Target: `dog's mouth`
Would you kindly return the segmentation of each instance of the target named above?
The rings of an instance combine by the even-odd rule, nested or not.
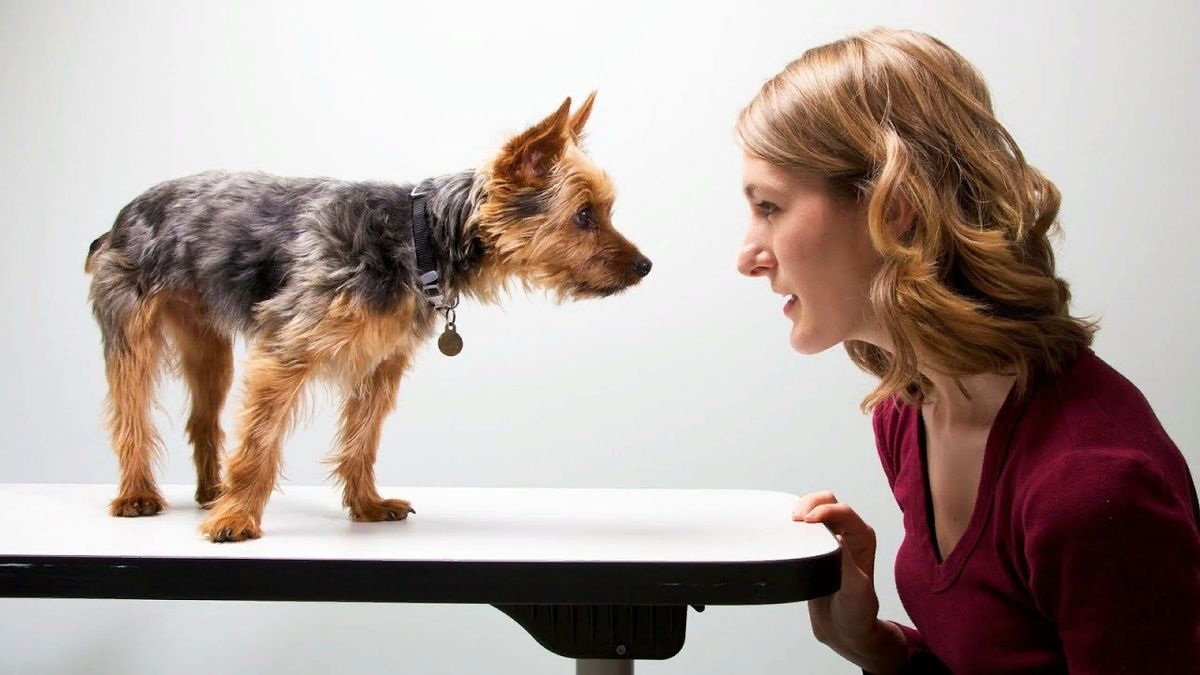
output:
[[[573,291],[573,295],[577,298],[606,298],[617,294],[628,289],[632,284],[597,285],[583,283],[585,284],[577,284]]]
[[[541,284],[554,291],[560,300],[579,300],[593,298],[607,298],[621,293],[640,283],[645,276],[632,265],[594,264],[572,269],[561,269],[540,279]]]

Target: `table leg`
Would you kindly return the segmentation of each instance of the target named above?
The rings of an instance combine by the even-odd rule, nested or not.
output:
[[[576,659],[575,675],[634,675],[634,661],[630,659]]]

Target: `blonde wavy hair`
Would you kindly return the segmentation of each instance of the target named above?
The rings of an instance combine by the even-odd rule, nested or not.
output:
[[[854,364],[881,379],[863,403],[865,410],[894,395],[913,405],[928,399],[933,385],[918,371],[918,360],[956,378],[983,373],[1014,374],[1021,392],[1038,376],[1055,373],[1091,343],[1097,324],[1069,315],[1069,285],[1056,275],[1050,235],[1057,232],[1060,194],[1055,185],[1027,162],[1014,140],[997,120],[983,77],[966,59],[938,39],[919,32],[879,28],[808,50],[767,82],[739,115],[735,131],[741,149],[773,164],[823,178],[833,195],[865,205],[871,240],[882,262],[869,290],[869,302],[887,336],[888,350],[854,339],[844,345]],[[885,226],[898,196],[903,196],[914,212],[912,227],[900,234]]]

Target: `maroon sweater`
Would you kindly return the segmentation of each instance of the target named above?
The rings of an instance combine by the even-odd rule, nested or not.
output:
[[[895,573],[898,594],[916,629],[901,625],[909,644],[909,673],[1200,673],[1200,506],[1187,463],[1138,389],[1088,349],[1063,375],[1034,387],[1020,399],[1012,392],[999,412],[987,442],[977,501],[963,537],[943,560],[937,554],[925,474],[922,427],[918,409],[892,401],[876,407],[874,425],[880,459],[903,516],[905,536],[896,556]]]

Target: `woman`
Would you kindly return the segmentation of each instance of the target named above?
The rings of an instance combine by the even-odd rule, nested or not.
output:
[[[898,592],[914,627],[880,619],[873,581],[875,536],[854,510],[828,493],[803,496],[792,517],[828,526],[844,544],[843,585],[835,595],[808,603],[815,637],[869,673],[930,672],[1200,673],[1200,507],[1188,466],[1139,390],[1090,350],[1095,325],[1068,314],[1069,286],[1057,276],[1049,236],[1056,223],[1060,196],[1053,183],[1029,164],[994,115],[983,79],[960,55],[936,39],[912,31],[874,30],[810,50],[765,84],[739,117],[737,135],[744,152],[744,191],[753,211],[737,266],[744,275],[769,278],[772,291],[784,295],[792,348],[811,355],[842,342],[854,363],[881,380],[863,404],[872,409],[878,454],[903,516],[905,535],[894,566]]]

